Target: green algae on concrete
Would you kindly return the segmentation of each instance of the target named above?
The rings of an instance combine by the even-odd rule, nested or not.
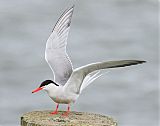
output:
[[[82,112],[70,112],[69,116],[67,117],[62,116],[63,111],[60,111],[58,115],[50,115],[51,111],[47,110],[45,111],[37,111],[29,112],[25,114],[21,117],[21,126],[117,126],[117,123],[110,117],[102,115],[90,113]]]

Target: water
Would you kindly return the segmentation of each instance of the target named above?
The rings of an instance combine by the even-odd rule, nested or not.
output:
[[[158,3],[154,0],[100,0],[87,0],[79,1],[63,0],[59,1],[53,0],[42,1],[44,0],[24,1],[19,0],[9,1],[0,0],[0,55],[1,59],[0,66],[0,125],[5,126],[14,126],[19,125],[20,116],[26,112],[37,110],[54,109],[55,105],[46,94],[43,92],[35,94],[31,94],[31,91],[37,87],[44,79],[52,79],[52,73],[44,59],[44,51],[46,41],[54,25],[62,12],[68,7],[75,3],[75,9],[68,41],[68,52],[73,62],[74,68],[93,62],[108,60],[129,59],[139,59],[146,60],[147,64],[111,70],[104,76],[97,80],[85,90],[76,103],[77,104],[72,105],[72,110],[98,113],[111,116],[118,120],[120,126],[158,126]],[[66,109],[66,106],[62,105],[61,109]]]

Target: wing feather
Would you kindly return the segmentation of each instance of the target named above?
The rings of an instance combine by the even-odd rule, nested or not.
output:
[[[65,89],[69,91],[70,92],[72,92],[78,94],[86,87],[92,82],[96,79],[102,75],[103,74],[98,74],[100,70],[101,71],[103,69],[113,68],[122,67],[134,65],[141,64],[145,62],[146,61],[132,60],[121,60],[119,61],[114,61],[100,62],[89,64],[85,66],[83,66],[79,68],[75,69],[70,78],[65,86]]]
[[[53,72],[54,76],[54,81],[59,84],[64,85],[67,81],[72,73],[73,70],[71,61],[67,53],[66,52],[67,39],[68,37],[70,27],[72,15],[73,14],[74,6],[73,6],[69,9],[68,9],[62,14],[54,27],[52,32],[49,38],[48,39],[46,44],[45,57],[46,60]]]

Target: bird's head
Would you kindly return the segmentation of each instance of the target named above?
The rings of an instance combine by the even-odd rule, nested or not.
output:
[[[54,88],[60,86],[51,80],[46,80],[42,82],[38,88],[32,91],[32,93],[39,92],[37,91],[44,90],[48,91]]]

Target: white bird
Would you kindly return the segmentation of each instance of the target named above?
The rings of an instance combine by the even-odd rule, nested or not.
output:
[[[72,64],[70,59],[67,54],[66,51],[67,40],[71,22],[72,14],[73,14],[74,6],[72,6],[72,7],[66,10],[61,16],[54,27],[52,32],[47,41],[46,46],[45,54],[45,58],[51,69],[54,75],[54,81],[50,80],[45,80],[38,88],[31,92],[34,93],[43,89],[47,92],[49,96],[53,101],[57,103],[56,110],[50,114],[57,114],[58,110],[59,104],[68,104],[68,110],[62,115],[68,115],[68,114],[70,110],[70,103],[74,103],[77,99],[81,93],[84,88],[86,87],[96,79],[102,75],[101,70],[104,69],[111,68],[122,67],[139,64],[143,63],[146,61],[132,60],[111,61],[104,62],[100,62],[89,64],[73,70]]]

